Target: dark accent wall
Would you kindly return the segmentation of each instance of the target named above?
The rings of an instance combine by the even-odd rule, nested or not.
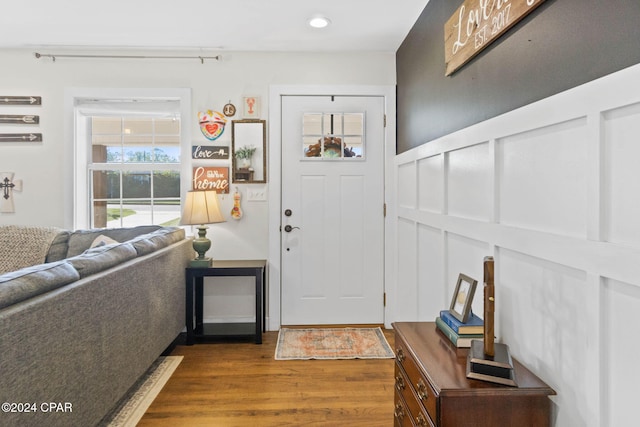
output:
[[[396,53],[397,79],[397,153],[403,152],[455,131],[555,94],[635,64],[640,63],[640,0],[548,0],[450,77],[445,77],[444,47],[444,25],[464,0],[430,0],[414,26]],[[629,90],[638,90],[639,85]]]

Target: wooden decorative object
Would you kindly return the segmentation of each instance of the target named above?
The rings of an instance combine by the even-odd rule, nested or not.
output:
[[[43,99],[39,96],[0,96],[0,105],[41,105]]]
[[[494,270],[494,262],[493,257],[485,257],[484,262],[484,353],[488,356],[494,356],[495,352],[494,345],[494,323],[495,301]]]
[[[494,356],[488,356],[483,351],[483,343],[478,340],[472,340],[471,345],[467,359],[466,374],[467,378],[481,380],[516,387],[517,385],[516,376],[511,356],[507,345],[498,343],[495,346]]]
[[[0,115],[0,124],[21,124],[19,125],[26,124],[28,125],[33,124],[39,124],[39,115]]]
[[[42,133],[0,133],[0,142],[42,142]]]
[[[219,194],[229,194],[229,167],[203,167],[201,166],[193,168],[193,185],[192,187],[194,191],[214,191]]]
[[[484,341],[475,340],[471,341],[471,347],[467,358],[466,373],[467,378],[477,379],[512,386],[517,386],[513,362],[510,355],[508,345],[494,342],[494,323],[495,301],[494,270],[494,258],[489,256],[484,258]]]
[[[223,113],[228,117],[233,117],[236,113],[236,107],[229,101],[223,108]]]
[[[192,148],[192,159],[201,160],[212,160],[229,159],[230,155],[229,146],[216,146],[194,145]]]
[[[492,1],[482,0],[465,0],[463,3],[445,24],[444,29],[445,60],[446,66],[445,76],[449,76],[478,54],[513,26],[546,0],[496,0]]]

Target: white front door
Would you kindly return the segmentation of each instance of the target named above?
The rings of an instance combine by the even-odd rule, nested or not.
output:
[[[337,324],[380,324],[384,320],[384,98],[380,96],[282,96],[282,207],[281,211],[282,289],[282,325]]]

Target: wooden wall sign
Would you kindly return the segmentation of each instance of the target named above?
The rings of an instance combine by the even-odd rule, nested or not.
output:
[[[444,25],[446,76],[451,75],[499,37],[510,28],[526,16],[546,0],[466,0]]]
[[[0,124],[39,124],[39,115],[0,115]]]
[[[40,96],[0,96],[0,105],[41,105],[42,100]]]
[[[42,133],[0,133],[0,142],[42,142]]]
[[[229,167],[195,167],[193,170],[193,190],[212,190],[219,194],[229,194]]]
[[[229,146],[209,146],[197,145],[192,147],[192,159],[200,159],[204,160],[209,159],[229,159]]]

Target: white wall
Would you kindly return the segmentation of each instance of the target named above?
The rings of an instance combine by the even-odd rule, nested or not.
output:
[[[64,108],[65,91],[70,88],[190,88],[192,97],[191,132],[193,142],[206,143],[197,124],[197,112],[209,109],[221,111],[224,104],[231,100],[239,110],[235,118],[240,118],[242,96],[262,97],[261,119],[269,119],[269,85],[395,85],[395,55],[370,53],[318,54],[278,53],[222,53],[222,61],[206,61],[204,65],[197,60],[57,59],[56,63],[48,59],[36,59],[31,50],[0,50],[0,95],[33,95],[42,97],[42,107],[14,107],[0,106],[0,114],[40,114],[40,125],[26,130],[43,133],[43,143],[4,143],[0,145],[0,172],[8,171],[15,172],[15,178],[24,180],[23,191],[15,194],[15,214],[0,214],[0,224],[40,225],[72,228],[72,192],[69,172],[73,165],[71,155],[65,149],[73,144],[65,134],[65,122],[72,119]],[[242,195],[243,219],[210,226],[209,234],[214,243],[209,255],[218,259],[266,259],[268,255],[268,201],[247,201],[247,184],[238,186]],[[254,314],[253,287],[250,281],[236,278],[238,286],[223,290],[207,287],[205,305],[205,318],[243,321]],[[223,199],[223,211],[228,213],[233,205],[232,193],[236,186],[232,183],[231,193]],[[219,145],[230,145],[231,131],[229,124],[222,137],[215,141]],[[22,133],[26,128],[2,126],[0,133]],[[132,52],[136,54],[163,55],[182,54],[182,52]],[[266,188],[267,194],[280,189],[254,183],[253,188]],[[190,161],[190,152],[183,153],[183,159]],[[269,176],[280,172],[268,170]],[[66,53],[95,53],[74,51]]]
[[[472,310],[482,314],[483,256],[494,255],[496,275],[496,330],[499,341],[509,344],[512,354],[556,390],[554,426],[635,426],[635,395],[640,375],[635,365],[639,351],[640,322],[636,321],[640,306],[640,177],[638,136],[640,132],[640,69],[639,65],[435,140],[396,157],[397,211],[396,271],[397,285],[394,301],[396,320],[434,320],[440,310],[448,308],[458,273],[466,273],[480,282]]]

